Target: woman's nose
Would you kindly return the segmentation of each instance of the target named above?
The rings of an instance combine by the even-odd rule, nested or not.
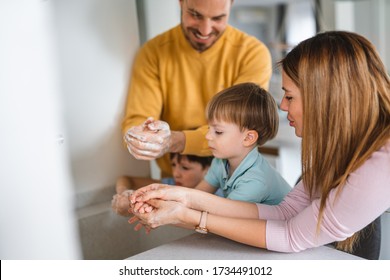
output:
[[[288,111],[288,103],[286,99],[287,98],[282,98],[282,100],[279,106],[280,108],[280,110],[284,111]]]

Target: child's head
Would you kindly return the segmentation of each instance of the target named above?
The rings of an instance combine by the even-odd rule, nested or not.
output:
[[[253,83],[241,83],[228,88],[220,92],[212,98],[208,104],[206,111],[206,116],[209,124],[216,121],[220,121],[237,125],[241,131],[250,130],[257,132],[258,136],[256,144],[259,146],[276,136],[278,130],[279,120],[276,103],[273,97],[265,90]]]
[[[202,157],[191,155],[182,155],[178,153],[170,153],[172,171],[175,182],[176,185],[180,185],[186,187],[193,188],[197,186],[203,178],[211,164],[213,158],[212,156],[206,157]]]

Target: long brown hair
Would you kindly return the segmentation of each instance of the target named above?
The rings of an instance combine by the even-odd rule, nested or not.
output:
[[[355,33],[339,31],[332,31],[319,34],[300,43],[279,63],[284,71],[300,89],[303,105],[302,162],[302,176],[305,187],[311,195],[317,193],[321,194],[321,200],[317,230],[319,231],[323,213],[329,193],[334,188],[340,186],[339,191],[346,182],[350,173],[354,171],[359,167],[378,149],[390,138],[390,82],[389,77],[381,60],[373,45],[365,38]],[[337,248],[350,252],[359,236],[358,232],[344,241],[338,243]]]

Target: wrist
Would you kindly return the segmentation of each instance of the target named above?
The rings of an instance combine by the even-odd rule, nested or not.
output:
[[[171,136],[169,148],[169,152],[174,153],[181,153],[184,151],[186,139],[184,132],[180,131],[171,131]]]
[[[193,229],[197,226],[198,226],[201,216],[201,211],[199,211],[192,209],[186,208],[186,210],[184,211],[182,211],[181,223],[188,225],[189,227]]]
[[[207,234],[209,232],[207,228],[207,222],[208,212],[202,210],[199,222],[197,226],[195,226],[195,231],[202,234]]]

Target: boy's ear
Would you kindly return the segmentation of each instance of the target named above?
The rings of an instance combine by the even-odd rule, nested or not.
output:
[[[244,145],[246,146],[250,146],[257,142],[258,138],[258,133],[254,130],[248,130],[246,133],[246,135],[244,141]]]

